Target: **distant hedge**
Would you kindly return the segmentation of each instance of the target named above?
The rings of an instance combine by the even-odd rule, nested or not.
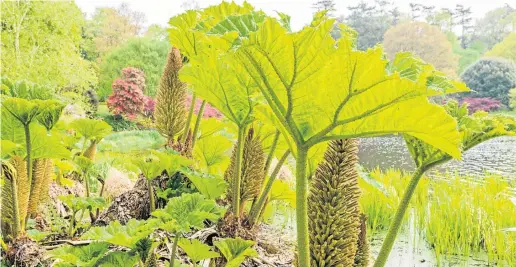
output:
[[[465,96],[478,97],[488,97],[496,99],[506,106],[509,104],[509,90],[516,87],[516,65],[511,61],[499,58],[485,58],[478,61],[466,69],[461,76],[461,78],[472,91]]]

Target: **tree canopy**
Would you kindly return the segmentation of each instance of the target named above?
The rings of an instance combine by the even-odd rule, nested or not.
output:
[[[54,87],[60,90],[81,91],[96,85],[96,77],[90,62],[82,59],[80,54],[79,47],[81,40],[81,29],[84,24],[84,19],[80,10],[74,2],[17,1],[3,1],[1,5],[2,19],[1,43],[2,53],[1,59],[2,75],[8,76],[12,80],[26,79],[39,84]]]
[[[486,56],[497,57],[499,57],[511,60],[515,62],[516,62],[516,32],[512,32],[514,33],[509,34],[503,41],[495,45],[491,50],[486,53]]]
[[[385,53],[392,59],[397,52],[408,51],[412,52],[417,56],[429,63],[435,66],[436,69],[441,71],[452,77],[457,77],[456,71],[458,64],[458,57],[452,53],[452,46],[445,35],[436,27],[423,22],[409,22],[394,26],[385,33],[384,40]]]

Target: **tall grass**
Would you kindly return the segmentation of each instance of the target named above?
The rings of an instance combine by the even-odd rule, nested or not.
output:
[[[511,185],[501,177],[493,175],[486,175],[482,181],[468,177],[446,174],[443,179],[431,179],[424,177],[417,189],[411,207],[415,226],[434,249],[438,264],[442,264],[442,260],[452,255],[466,257],[480,255],[487,255],[489,263],[496,263],[501,266],[516,266],[516,233],[502,230],[516,226],[516,205],[511,200],[513,193]],[[398,171],[390,170],[382,173],[378,170],[374,170],[371,175],[384,186],[385,193],[364,181],[360,182],[363,193],[360,204],[363,211],[368,217],[369,230],[373,233],[384,230],[388,227],[405,187],[409,180],[409,176]],[[406,215],[405,222],[406,228],[408,220]]]

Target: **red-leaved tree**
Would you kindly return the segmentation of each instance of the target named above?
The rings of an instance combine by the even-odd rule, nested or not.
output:
[[[468,105],[468,109],[471,114],[477,111],[482,110],[487,112],[494,111],[500,109],[502,105],[500,101],[496,99],[492,98],[484,97],[482,98],[464,97],[461,102],[463,103],[467,103]]]
[[[112,85],[112,92],[107,101],[107,105],[111,113],[115,115],[121,115],[131,120],[143,112],[146,100],[143,92],[145,85],[144,72],[136,68],[128,67],[122,70],[122,77],[114,81]]]

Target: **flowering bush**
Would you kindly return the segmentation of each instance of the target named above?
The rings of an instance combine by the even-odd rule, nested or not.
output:
[[[492,98],[487,98],[489,97],[482,98],[464,97],[461,102],[463,103],[467,103],[468,105],[468,109],[470,113],[473,113],[480,110],[488,112],[498,110],[502,105],[500,101]]]
[[[125,68],[122,72],[122,78],[114,81],[112,85],[113,91],[106,102],[109,109],[114,115],[121,115],[126,117],[129,119],[134,119],[139,114],[143,112],[145,104],[145,97],[143,93],[143,89],[145,85],[145,80],[143,72],[141,70],[134,68]]]
[[[218,119],[222,118],[222,114],[219,110],[212,106],[208,103],[206,103],[205,108],[203,114],[203,118],[218,118]],[[202,100],[197,98],[196,101],[194,109],[194,113],[197,114],[199,110],[202,103]],[[192,99],[192,97],[189,93],[186,97],[186,109],[189,110]]]

